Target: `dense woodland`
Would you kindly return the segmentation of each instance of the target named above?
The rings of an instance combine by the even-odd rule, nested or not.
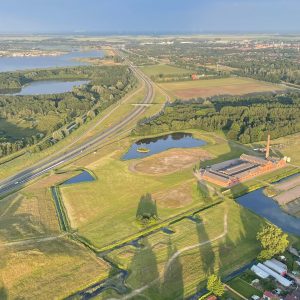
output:
[[[0,121],[10,124],[14,127],[21,123],[26,124],[27,128],[19,128],[20,131],[24,130],[24,135],[20,138],[6,130],[1,128],[0,137],[0,157],[13,153],[25,147],[39,143],[34,150],[38,151],[47,147],[63,138],[83,123],[94,117],[103,110],[126,94],[135,84],[135,78],[127,66],[105,66],[99,67],[93,66],[83,67],[65,68],[0,74],[4,80],[3,86],[6,88],[13,86],[4,85],[5,82],[9,82],[10,75],[13,79],[12,82],[15,82],[15,86],[24,84],[33,80],[54,79],[86,79],[90,80],[89,84],[73,88],[72,92],[59,94],[31,96],[18,96],[0,95]],[[26,135],[26,129],[32,129],[33,134]]]
[[[178,100],[172,103],[167,103],[162,111],[155,116],[141,120],[132,134],[143,135],[155,134],[168,131],[175,131],[195,128],[210,131],[224,131],[229,139],[237,140],[243,143],[255,142],[265,140],[269,131],[273,139],[300,131],[300,93],[287,93],[289,94],[277,95],[271,94],[240,97],[229,96],[212,98],[208,100],[201,99],[186,101],[182,101]]]

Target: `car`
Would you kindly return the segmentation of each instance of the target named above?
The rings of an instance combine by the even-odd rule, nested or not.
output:
[[[255,295],[251,296],[251,299],[254,300],[259,300],[262,298],[258,297],[260,296]]]
[[[282,291],[282,290],[278,288],[277,287],[274,291],[275,294],[280,295],[281,295]]]

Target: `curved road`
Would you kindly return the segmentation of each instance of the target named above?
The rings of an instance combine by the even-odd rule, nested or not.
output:
[[[5,195],[13,191],[21,188],[26,183],[37,177],[38,177],[62,164],[67,162],[88,151],[94,146],[99,145],[114,134],[119,132],[135,118],[140,115],[145,111],[146,107],[144,106],[136,106],[133,111],[129,114],[120,122],[114,125],[103,132],[95,136],[76,148],[63,153],[59,156],[52,159],[36,165],[25,170],[7,179],[0,182],[0,197]],[[137,77],[144,81],[146,89],[146,94],[144,99],[142,103],[147,104],[151,103],[153,99],[153,87],[152,83],[148,77],[147,77],[133,65],[129,63],[130,68]]]

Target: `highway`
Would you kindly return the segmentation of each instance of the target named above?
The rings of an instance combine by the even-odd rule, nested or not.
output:
[[[67,162],[68,162],[81,155],[89,152],[96,146],[100,146],[110,137],[117,133],[119,133],[134,119],[142,114],[147,109],[147,105],[142,105],[140,106],[135,106],[132,112],[125,116],[123,120],[107,129],[99,134],[94,136],[76,148],[69,150],[56,157],[43,161],[43,163],[38,163],[34,166],[22,171],[11,177],[0,182],[0,197],[10,193],[23,187],[28,182]],[[152,103],[154,92],[152,83],[149,78],[144,75],[143,73],[130,63],[128,64],[133,73],[142,81],[144,81],[146,90],[146,94],[141,104],[148,104]]]

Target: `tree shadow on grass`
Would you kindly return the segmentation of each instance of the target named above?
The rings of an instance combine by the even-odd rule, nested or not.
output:
[[[179,299],[183,299],[184,294],[184,290],[183,275],[182,265],[180,261],[180,257],[175,255],[177,249],[175,245],[172,245],[171,239],[169,239],[168,243],[167,263],[165,267],[161,285],[161,299],[168,300]],[[169,265],[168,262],[171,258],[172,259]]]
[[[7,300],[8,298],[8,294],[7,289],[3,286],[1,286],[0,289],[0,299],[3,300]]]
[[[25,198],[20,197],[15,199],[10,200],[6,200],[6,202],[2,202],[2,209],[0,221],[0,238],[5,241],[19,240],[26,238],[33,238],[44,235],[46,233],[50,233],[48,228],[35,216],[29,213],[17,212]]]
[[[199,247],[199,258],[206,274],[208,276],[214,272],[214,267],[216,258],[215,257],[215,252],[214,254],[212,243],[208,240],[210,240],[210,238],[205,228],[204,224],[199,222],[200,223],[196,223],[196,229],[198,237]]]
[[[139,294],[144,295],[150,299],[160,299],[160,288],[159,273],[158,269],[156,256],[152,249],[150,244],[145,237],[143,241],[144,247],[137,249],[129,267],[130,273],[128,280],[130,285],[135,289],[144,289]],[[131,298],[136,300],[142,297],[137,295],[137,298]]]

